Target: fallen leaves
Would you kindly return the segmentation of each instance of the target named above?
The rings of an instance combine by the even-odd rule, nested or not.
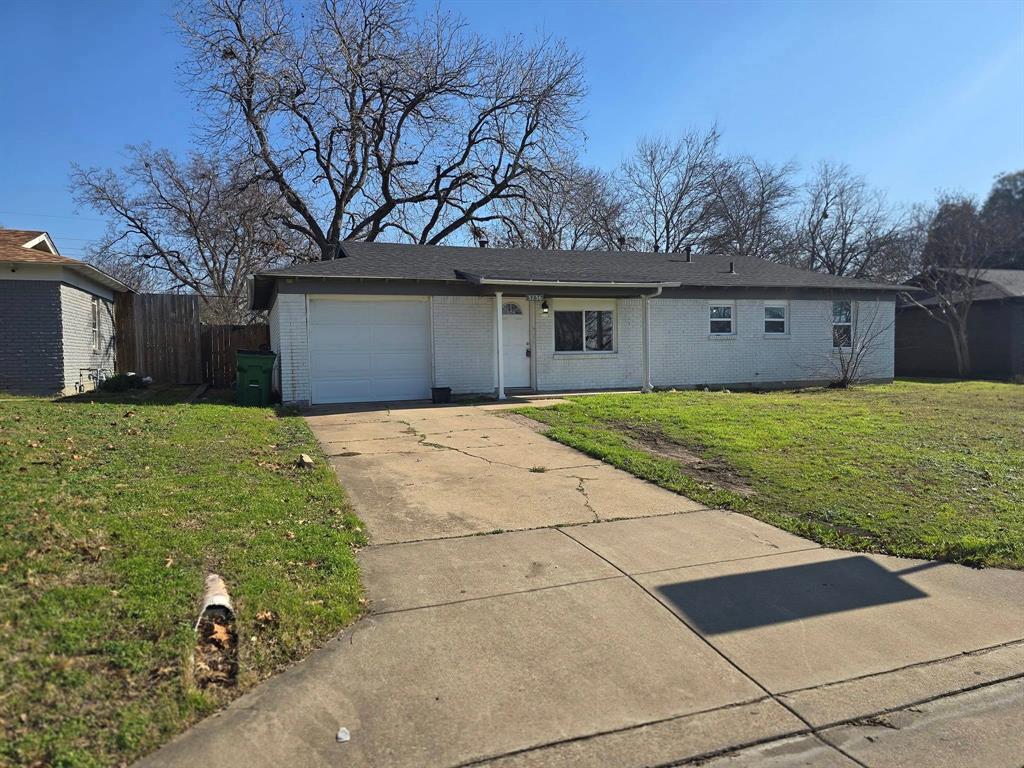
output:
[[[231,638],[228,628],[222,624],[217,623],[213,625],[210,634],[210,639],[222,648],[226,648],[230,642]]]

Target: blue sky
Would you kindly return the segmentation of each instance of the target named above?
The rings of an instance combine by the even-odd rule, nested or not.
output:
[[[493,36],[511,33],[559,35],[584,55],[590,92],[585,104],[586,161],[605,167],[616,166],[641,134],[668,134],[717,122],[726,151],[811,168],[820,158],[846,162],[901,204],[930,200],[938,189],[963,190],[983,198],[997,172],[1024,168],[1024,2],[781,3],[677,2],[494,2],[450,0],[444,5],[462,14],[476,31]],[[66,187],[70,164],[117,165],[124,144],[144,142],[185,151],[199,119],[179,83],[176,67],[183,55],[170,18],[172,4],[159,2],[49,2],[10,0],[0,4],[0,27],[8,31],[0,51],[0,226],[48,229],[64,253],[76,256],[104,225],[91,210],[77,210]]]

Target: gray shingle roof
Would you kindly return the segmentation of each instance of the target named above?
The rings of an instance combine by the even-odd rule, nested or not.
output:
[[[490,280],[607,283],[670,283],[699,287],[753,287],[899,290],[898,286],[818,273],[757,259],[696,255],[687,263],[683,254],[456,247],[384,243],[346,242],[342,244],[345,257],[330,261],[302,264],[263,273],[256,277],[378,278],[452,281],[479,278]],[[730,262],[734,262],[736,274],[730,274]]]
[[[973,302],[990,301],[999,301],[1009,299],[1024,298],[1024,270],[1016,269],[990,269],[977,272],[975,285],[971,297]],[[937,298],[933,296],[927,296],[923,298],[918,297],[913,301],[905,300],[900,303],[905,306],[919,305],[924,306],[933,306],[939,303]],[[949,271],[964,274],[967,270],[955,269]]]
[[[1024,297],[1024,269],[990,269],[979,273],[979,279],[985,283],[991,288],[986,294],[991,294],[991,298],[1007,298]]]

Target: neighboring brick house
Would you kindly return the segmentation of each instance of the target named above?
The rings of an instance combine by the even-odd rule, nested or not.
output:
[[[537,392],[715,386],[758,388],[827,383],[837,377],[839,359],[860,344],[867,350],[859,373],[868,380],[887,381],[893,378],[893,321],[897,286],[814,273],[760,260],[656,253],[547,251],[345,242],[339,259],[256,274],[250,284],[252,309],[269,311],[272,347],[279,355],[275,382],[284,402],[321,404],[429,398],[431,387],[449,387],[456,393],[504,396],[507,390]]]
[[[978,276],[967,318],[968,344],[971,366],[970,377],[1012,380],[1024,380],[1024,269],[991,269],[982,271]],[[896,371],[900,376],[958,377],[955,352],[949,327],[942,321],[937,299],[926,295],[902,302],[896,314]]]
[[[0,392],[43,395],[66,394],[94,387],[98,375],[109,376],[114,372],[114,294],[129,290],[127,286],[92,266],[60,255],[46,232],[0,229],[0,322],[4,330],[0,338]]]

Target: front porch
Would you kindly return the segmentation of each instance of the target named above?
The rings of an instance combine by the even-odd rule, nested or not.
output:
[[[529,285],[530,294],[521,286],[499,286],[493,293],[493,337],[495,397],[499,400],[505,400],[510,393],[520,394],[580,390],[651,390],[651,326],[650,299],[662,294],[662,285],[568,286],[557,283]],[[560,295],[573,287],[573,295]],[[435,375],[435,385],[445,386]]]

